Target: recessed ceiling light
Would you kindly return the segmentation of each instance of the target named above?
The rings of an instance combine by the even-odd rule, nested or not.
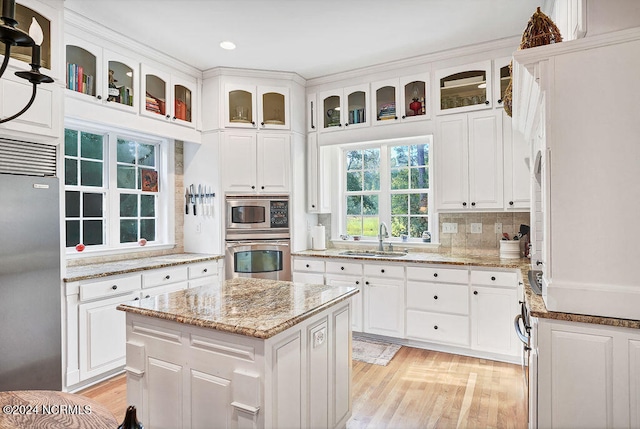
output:
[[[227,50],[232,50],[236,48],[236,46],[233,42],[229,41],[223,41],[220,43],[220,47]]]

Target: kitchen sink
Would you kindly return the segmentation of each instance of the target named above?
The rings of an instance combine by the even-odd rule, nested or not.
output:
[[[349,256],[375,257],[402,257],[407,255],[407,252],[391,251],[363,251],[349,250],[340,253],[340,255]]]

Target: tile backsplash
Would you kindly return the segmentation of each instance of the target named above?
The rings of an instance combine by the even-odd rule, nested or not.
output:
[[[501,224],[502,232],[508,234],[511,238],[519,232],[521,224],[530,225],[530,216],[529,212],[496,212],[484,213],[442,213],[439,217],[440,244],[441,250],[484,249],[499,249],[502,233],[496,233],[496,224]],[[453,223],[457,224],[457,233],[447,233],[443,232],[443,223]],[[482,233],[472,233],[472,224],[481,224]]]

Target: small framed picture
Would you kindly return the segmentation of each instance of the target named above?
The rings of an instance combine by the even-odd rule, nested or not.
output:
[[[142,171],[141,183],[142,191],[158,192],[158,173],[156,170],[144,169]]]

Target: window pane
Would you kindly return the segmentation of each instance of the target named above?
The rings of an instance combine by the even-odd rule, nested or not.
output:
[[[426,143],[421,145],[414,145],[410,147],[411,153],[411,166],[421,166],[428,165],[428,146]]]
[[[403,168],[401,169],[391,169],[391,189],[409,189],[409,168]]]
[[[118,188],[132,189],[136,189],[136,182],[135,171],[136,171],[135,167],[131,166],[117,165],[117,184]]]
[[[103,194],[99,193],[83,193],[83,217],[103,217]]]
[[[347,172],[347,191],[363,191],[363,174],[360,170],[356,172]]]
[[[65,191],[65,217],[80,217],[80,192],[76,191]]]
[[[391,211],[392,215],[395,214],[407,214],[408,210],[408,194],[393,194],[391,197]]]
[[[358,215],[362,214],[362,207],[361,203],[362,201],[362,197],[358,195],[354,196],[348,196],[346,197],[347,207],[347,215]]]
[[[409,162],[408,153],[408,146],[396,146],[391,148],[391,167],[408,166]]]
[[[360,151],[349,151],[346,155],[347,159],[346,160],[346,164],[347,170],[358,170],[362,168],[362,155]]]
[[[103,136],[89,133],[81,132],[81,156],[85,158],[89,158],[93,159],[102,160],[103,158]]]
[[[422,236],[423,231],[428,231],[428,217],[422,217],[410,216],[410,229],[409,233],[410,237],[414,238],[418,238]]]
[[[379,217],[363,217],[363,230],[362,235],[369,237],[374,237],[378,235],[379,222]]]
[[[347,216],[347,224],[346,226],[348,235],[362,235],[362,218],[359,216]]]
[[[364,190],[380,190],[380,174],[376,171],[366,171],[364,174]]]
[[[91,186],[102,187],[103,181],[102,171],[103,163],[101,162],[86,161],[82,160],[81,163],[81,184],[84,186]]]
[[[363,214],[368,215],[376,215],[379,213],[378,208],[378,195],[365,195],[362,197],[363,205]]]
[[[141,204],[140,216],[145,217],[155,217],[155,196],[149,195],[142,195],[140,204]]]
[[[137,242],[138,240],[138,222],[135,220],[120,220],[120,243]]]
[[[410,199],[410,214],[419,214],[424,215],[428,214],[428,194],[424,193],[425,194],[411,194]]]
[[[78,185],[78,179],[77,175],[78,175],[77,171],[78,161],[75,159],[65,159],[65,185]]]
[[[380,153],[379,149],[369,149],[364,151],[363,155],[364,157],[364,169],[378,169],[380,162]]]
[[[429,187],[428,167],[420,167],[411,169],[411,189],[428,189]]]
[[[66,247],[73,247],[80,243],[80,222],[77,220],[70,220],[66,222]]]
[[[392,237],[398,237],[403,234],[408,234],[408,216],[392,216],[391,229],[391,233]]]
[[[69,129],[65,129],[65,156],[78,156],[78,131]]]
[[[146,166],[151,166],[151,167],[155,166],[155,146],[151,145],[141,144],[138,147],[138,164]]]
[[[137,194],[120,194],[120,217],[138,217],[138,198]]]
[[[140,238],[144,238],[148,241],[155,241],[155,219],[142,219],[140,222]]]
[[[128,141],[120,139],[118,139],[117,144],[117,162],[119,162],[131,164],[135,164],[136,154],[136,142],[132,141]]]
[[[103,244],[103,220],[84,220],[83,223],[83,244],[88,245],[99,245]]]

